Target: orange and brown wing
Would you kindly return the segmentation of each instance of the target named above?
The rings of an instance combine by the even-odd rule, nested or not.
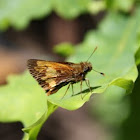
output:
[[[47,93],[48,91],[48,95],[54,93],[63,86],[67,84],[68,84],[72,77],[72,74],[73,68],[69,66],[69,62],[68,64],[62,63],[60,61],[60,63],[48,61],[42,60],[31,59],[29,60],[28,61],[28,65],[27,63],[30,72],[32,75],[44,89]]]

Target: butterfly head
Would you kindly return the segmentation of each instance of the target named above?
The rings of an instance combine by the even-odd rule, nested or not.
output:
[[[83,73],[85,73],[85,74],[91,71],[92,70],[96,72],[101,74],[101,75],[105,76],[105,74],[96,70],[92,68],[92,64],[89,62],[81,62],[83,69]]]
[[[83,70],[84,73],[90,72],[92,69],[92,64],[89,62],[82,62]]]

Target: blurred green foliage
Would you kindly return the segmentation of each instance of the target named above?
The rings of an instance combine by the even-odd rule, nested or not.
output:
[[[30,23],[28,22],[35,18],[40,18],[44,16],[49,14],[51,11],[51,1],[49,0],[11,0],[0,0],[0,29],[6,29],[10,26],[12,26],[18,29],[23,29]]]
[[[65,18],[74,18],[83,13],[88,10],[87,9],[88,4],[93,0],[11,0],[0,0],[0,29],[3,30],[7,29],[10,26],[12,26],[17,29],[24,29],[29,23],[32,19],[38,19],[46,16],[50,14],[51,11],[54,11],[59,15]]]
[[[112,10],[120,10],[126,12],[127,12],[132,9],[134,5],[133,5],[135,1],[136,0],[106,0],[105,3],[106,1],[107,8],[111,9]]]
[[[140,126],[140,108],[139,110],[140,104],[140,75],[136,81],[133,92],[128,96],[130,109],[130,114],[127,118],[123,123],[122,126],[122,130],[120,134],[119,133],[117,139],[120,140],[134,140],[132,139],[139,140],[140,138],[139,128]],[[138,69],[140,73],[140,66],[138,66]]]
[[[139,48],[135,55],[136,63],[138,66],[140,63],[140,47]],[[139,47],[140,45],[140,43],[138,43]],[[140,41],[140,36],[139,39]]]
[[[73,54],[75,50],[73,45],[69,43],[63,43],[56,45],[53,50],[54,50],[54,52],[61,56],[66,57],[67,57]]]
[[[93,13],[95,14],[106,9],[112,10],[115,11],[120,10],[125,12],[129,12],[133,8],[135,3],[136,3],[136,0],[99,0],[101,1],[93,0],[11,0],[0,0],[0,30],[5,30],[10,26],[11,26],[17,29],[23,29],[28,26],[31,20],[35,19],[39,19],[43,17],[47,16],[53,11],[54,11],[60,16],[63,18],[70,19],[76,18],[78,16],[84,13]]]

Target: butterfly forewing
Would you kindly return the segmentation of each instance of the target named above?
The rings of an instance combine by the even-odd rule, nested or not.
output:
[[[32,75],[44,89],[48,94],[49,95],[56,92],[59,89],[63,86],[68,84],[69,82],[72,78],[73,72],[72,74],[73,69],[70,65],[74,64],[72,63],[66,63],[46,61],[42,60],[31,59],[29,60],[28,61],[28,66],[29,70]]]

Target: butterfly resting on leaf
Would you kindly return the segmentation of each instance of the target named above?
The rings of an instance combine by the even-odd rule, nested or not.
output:
[[[64,95],[66,94],[68,89],[69,89],[70,85],[72,86],[72,92],[73,90],[73,84],[79,82],[81,83],[81,93],[82,91],[82,82],[85,81],[91,92],[91,90],[89,82],[89,80],[85,78],[87,73],[94,69],[92,69],[92,67],[91,63],[86,61],[86,62],[77,63],[65,62],[57,62],[49,61],[34,59],[29,59],[27,63],[28,67],[29,70],[31,74],[38,82],[41,86],[46,92],[48,96],[52,94],[57,92],[60,88],[66,85],[68,85],[68,87]],[[91,55],[94,53],[97,48],[96,47]],[[103,75],[105,74],[98,72]]]

